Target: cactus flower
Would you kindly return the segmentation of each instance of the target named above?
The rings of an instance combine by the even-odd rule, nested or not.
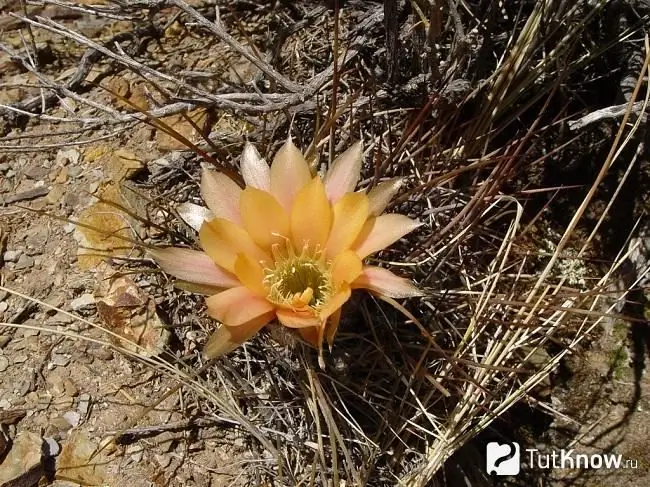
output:
[[[207,311],[222,324],[208,341],[203,354],[208,358],[217,357],[232,350],[253,336],[275,318],[284,326],[296,329],[305,340],[321,350],[325,338],[331,346],[339,324],[342,306],[350,297],[353,289],[362,288],[391,298],[403,298],[422,295],[415,285],[383,268],[363,264],[363,259],[385,248],[418,227],[421,223],[399,214],[382,214],[401,184],[398,179],[381,183],[368,193],[354,191],[359,178],[362,160],[362,147],[358,142],[336,159],[324,178],[312,175],[308,164],[301,153],[289,139],[277,152],[270,167],[251,144],[246,144],[241,160],[241,172],[247,187],[243,189],[226,175],[203,168],[200,191],[207,207],[191,211],[186,220],[198,230],[202,251],[171,247],[152,250],[150,254],[163,270],[179,279],[216,290],[207,300]]]

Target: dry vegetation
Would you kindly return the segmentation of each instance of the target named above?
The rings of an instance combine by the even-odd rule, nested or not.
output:
[[[3,89],[21,96],[0,98],[0,157],[13,168],[28,154],[55,154],[63,148],[78,147],[87,165],[97,144],[132,150],[138,161],[132,166],[99,160],[115,189],[101,193],[105,213],[122,210],[120,232],[76,208],[70,210],[24,202],[44,195],[5,185],[1,221],[8,237],[31,218],[95,228],[100,235],[85,253],[106,255],[112,272],[132,278],[154,301],[173,337],[157,355],[148,346],[111,340],[105,316],[69,314],[69,301],[53,303],[15,282],[15,271],[3,276],[2,290],[37,304],[26,314],[5,313],[0,336],[28,329],[74,342],[94,342],[126,356],[139,375],[150,373],[120,427],[99,430],[108,460],[124,457],[126,447],[172,429],[193,431],[201,448],[184,436],[181,460],[142,482],[176,485],[175,470],[199,470],[205,476],[191,485],[462,485],[493,485],[484,471],[481,442],[471,451],[473,438],[514,438],[527,421],[505,415],[514,407],[536,408],[550,417],[565,418],[547,388],[568,356],[581,354],[614,322],[631,321],[636,387],[640,388],[649,332],[643,316],[647,278],[647,197],[650,181],[645,144],[649,47],[646,37],[647,7],[635,1],[456,2],[435,0],[315,2],[186,1],[75,2],[45,0],[38,2],[8,2],[8,13],[0,17]],[[204,314],[202,297],[178,289],[137,251],[162,244],[196,246],[196,235],[177,217],[176,206],[186,202],[200,203],[197,183],[202,161],[238,178],[238,157],[247,139],[269,158],[290,133],[321,170],[355,140],[362,140],[366,151],[361,188],[398,175],[407,181],[391,209],[421,219],[425,225],[380,255],[375,262],[413,278],[428,294],[397,304],[359,293],[346,307],[338,341],[319,368],[317,352],[275,326],[223,359],[204,364],[199,348],[215,324]],[[85,325],[81,328],[24,323],[36,309],[54,309]],[[235,468],[202,467],[196,449],[210,454],[216,443]],[[94,286],[104,279],[95,260],[84,273]],[[161,404],[174,413],[159,425],[149,414]],[[123,463],[105,475],[122,483],[130,470]],[[48,474],[59,482],[71,477],[54,466]]]

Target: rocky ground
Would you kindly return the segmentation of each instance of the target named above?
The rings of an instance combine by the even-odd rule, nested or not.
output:
[[[97,129],[95,142],[60,148],[60,138],[48,135],[59,128],[45,119],[32,119],[20,125],[2,126],[8,136],[34,134],[34,139],[22,139],[0,150],[0,215],[1,285],[12,290],[0,290],[0,322],[21,326],[0,325],[0,487],[36,485],[41,476],[57,487],[80,485],[124,485],[215,486],[240,485],[241,463],[264,461],[253,447],[220,425],[191,422],[197,407],[182,393],[173,393],[149,412],[148,408],[177,384],[167,376],[121,353],[119,338],[111,341],[93,323],[112,329],[117,335],[134,337],[154,356],[170,340],[159,294],[147,288],[147,277],[114,276],[116,260],[106,265],[94,254],[109,249],[124,262],[141,257],[139,249],[75,225],[73,221],[99,226],[123,236],[158,237],[157,233],[142,227],[134,216],[97,200],[97,196],[119,201],[138,215],[145,206],[142,199],[118,188],[121,183],[161,173],[178,156],[178,143],[159,130],[145,126],[110,137],[111,128]],[[585,348],[565,361],[552,377],[547,389],[516,410],[532,420],[530,425],[521,425],[517,438],[527,447],[546,452],[553,448],[574,449],[576,453],[616,453],[632,461],[635,468],[583,472],[524,468],[519,484],[642,487],[650,484],[650,384],[647,373],[648,341],[623,320],[612,320]],[[6,55],[0,55],[0,104],[21,102],[41,94],[34,77]],[[65,41],[38,30],[34,41],[49,72],[74,70]],[[42,14],[89,34],[107,27],[91,22],[86,16],[49,5]],[[102,73],[104,81],[134,103],[141,99],[143,89],[136,76]],[[2,41],[19,50],[23,42],[13,18],[0,15],[0,25],[6,34]],[[72,98],[64,98],[47,113],[54,118],[83,112]],[[193,352],[204,338],[205,329],[185,332],[184,352]],[[174,119],[175,127],[191,136],[193,129],[184,119]],[[224,118],[220,123],[236,136],[243,127]],[[232,77],[240,77],[255,69],[241,62]],[[90,96],[104,103],[109,96],[102,90],[93,90]],[[36,151],[24,151],[33,140],[44,147]],[[210,65],[211,59],[195,60],[201,69]],[[501,479],[486,481],[502,486]],[[482,437],[474,443],[480,449]]]

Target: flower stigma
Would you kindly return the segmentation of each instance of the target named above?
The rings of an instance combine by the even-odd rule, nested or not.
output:
[[[311,250],[306,244],[300,254],[296,253],[292,245],[287,242],[284,249],[280,249],[280,244],[273,244],[272,249],[274,260],[272,267],[265,267],[263,284],[269,291],[268,299],[278,304],[298,309],[310,308],[316,312],[331,298],[333,291],[331,275],[329,262],[325,261],[322,251],[318,249]]]

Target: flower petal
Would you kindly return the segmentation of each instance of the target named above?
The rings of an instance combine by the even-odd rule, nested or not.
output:
[[[338,292],[330,299],[320,311],[319,315],[322,321],[323,322],[332,315],[344,305],[349,299],[351,295],[351,287],[345,282],[340,288]]]
[[[419,289],[410,281],[394,274],[389,270],[374,266],[365,266],[362,272],[356,280],[352,284],[352,288],[364,288],[392,298],[409,298],[423,295],[424,293]]]
[[[204,221],[209,220],[215,217],[209,209],[189,202],[185,202],[177,206],[176,210],[181,219],[197,232],[201,229],[200,228]]]
[[[285,144],[279,149],[275,156],[270,169],[270,186],[271,192],[285,209],[289,212],[293,203],[296,194],[311,180],[311,173],[308,165],[300,151],[295,146],[289,138]]]
[[[235,274],[241,283],[245,285],[250,290],[257,295],[261,297],[265,297],[269,294],[263,283],[264,273],[262,266],[245,253],[239,253],[235,262],[234,267]]]
[[[332,347],[334,339],[339,326],[342,312],[342,308],[340,308],[332,314],[326,325],[325,334],[327,338],[328,344]]]
[[[319,327],[322,321],[316,316],[309,312],[299,312],[289,309],[280,308],[276,310],[277,317],[281,324],[290,328]]]
[[[242,189],[230,178],[224,174],[210,170],[205,164],[202,165],[201,190],[202,197],[208,207],[216,217],[223,218],[236,223],[240,222],[239,202]]]
[[[204,348],[203,353],[205,359],[213,359],[218,357],[233,350],[246,341],[251,338],[269,322],[274,318],[274,313],[270,312],[258,316],[247,322],[235,327],[222,325],[212,334]]]
[[[315,348],[320,348],[321,334],[321,326],[311,326],[309,327],[299,328],[298,331],[302,338]]]
[[[365,224],[352,248],[358,255],[362,260],[369,255],[387,247],[405,235],[422,225],[422,223],[399,214],[385,214],[378,217],[370,218]]]
[[[313,249],[317,247],[324,248],[330,231],[332,219],[332,211],[322,182],[317,175],[296,196],[291,214],[291,230],[294,244],[298,250],[307,245]]]
[[[350,284],[362,273],[362,262],[358,255],[353,250],[348,250],[338,255],[337,255],[332,264],[331,271],[333,285],[335,290],[337,290],[345,283]]]
[[[273,195],[267,192],[252,187],[248,187],[241,193],[240,206],[242,219],[244,227],[257,245],[264,249],[270,249],[272,244],[286,241],[290,236],[290,222],[288,214]]]
[[[168,247],[164,248],[149,250],[148,252],[152,257],[165,272],[172,275],[176,278],[194,283],[201,284],[223,288],[228,288],[239,285],[236,277],[230,273],[218,267],[208,255],[202,252],[183,248]]]
[[[209,297],[206,300],[209,315],[218,320],[228,327],[236,327],[245,324],[258,317],[274,311],[274,307],[265,299],[255,295],[247,288],[243,286],[238,286]]]
[[[270,191],[270,168],[266,161],[262,158],[256,148],[251,143],[246,142],[241,158],[240,166],[242,175],[247,187],[251,187],[266,191]]]
[[[326,247],[326,257],[331,258],[343,251],[350,248],[355,241],[363,227],[368,217],[369,205],[367,196],[362,193],[347,193],[337,202],[333,205],[333,219],[332,226]]]
[[[270,256],[256,245],[250,236],[243,228],[225,219],[217,218],[203,224],[199,232],[199,238],[203,249],[217,265],[233,273],[238,253],[244,253],[258,261],[270,261]]]
[[[327,173],[324,183],[329,201],[334,203],[340,199],[346,193],[353,192],[360,177],[360,172],[362,163],[363,151],[361,143],[357,142],[349,148],[333,162],[332,166]]]
[[[382,214],[392,199],[402,186],[403,182],[403,178],[394,178],[387,181],[381,182],[367,193],[370,205],[369,208],[369,213],[374,216],[378,216]]]

